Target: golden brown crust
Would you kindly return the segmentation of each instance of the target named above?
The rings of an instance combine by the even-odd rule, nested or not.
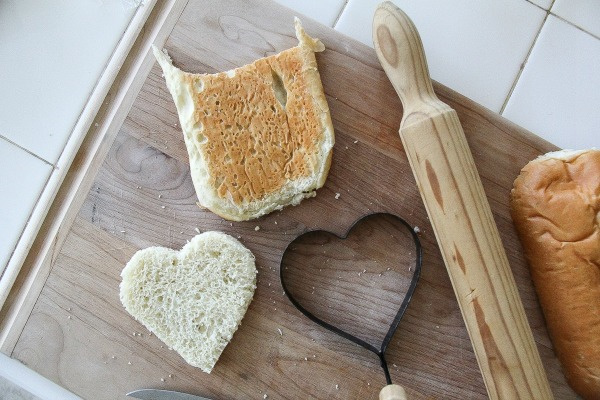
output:
[[[554,347],[568,381],[575,391],[585,399],[600,400],[600,150],[592,150],[583,152],[558,152],[536,159],[525,166],[516,180],[511,195],[511,213],[524,248],[538,296],[543,310]]]
[[[329,168],[334,137],[332,125],[317,67],[314,51],[324,49],[319,40],[309,38],[296,20],[297,35],[300,42],[298,46],[231,71],[214,74],[192,74],[181,71],[172,66],[167,56],[155,51],[178,109],[191,164],[193,181],[201,204],[227,219],[240,220],[254,218],[289,204],[297,204],[304,198],[314,196],[314,191],[324,184]]]
[[[257,200],[280,189],[288,181],[315,174],[319,155],[318,141],[322,131],[307,85],[306,75],[301,72],[304,64],[299,46],[270,57],[261,59],[250,65],[235,71],[235,76],[228,78],[225,73],[209,75],[186,75],[186,83],[192,87],[201,83],[205,89],[195,95],[195,121],[203,126],[203,138],[195,144],[206,160],[211,178],[211,185],[217,188],[218,195],[223,199],[231,194],[233,202],[240,205],[245,201]],[[277,100],[273,89],[278,83],[285,86],[287,92],[283,104]]]

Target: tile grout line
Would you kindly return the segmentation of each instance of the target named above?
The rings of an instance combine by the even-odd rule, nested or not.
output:
[[[530,57],[542,31],[548,19],[550,12],[555,0],[553,0],[548,10],[544,10],[546,15],[545,15],[541,25],[536,34],[527,54],[526,55],[516,76],[506,97],[499,112],[502,116],[514,91]]]
[[[334,21],[332,28],[335,29],[336,26],[341,16],[345,10],[349,2],[349,0],[344,0],[344,3],[339,13]]]
[[[554,13],[550,12],[549,13],[549,14],[556,18],[581,31],[584,33],[589,35],[598,40],[600,40],[600,37],[575,24],[575,23],[568,20]]]
[[[531,0],[524,0],[528,3],[559,19],[564,22],[590,35],[596,39],[600,40],[600,36],[598,36],[582,27],[578,26],[577,24],[562,17],[555,13],[551,10],[556,0],[553,0],[550,5],[548,9],[546,9],[540,5],[536,4]]]
[[[510,99],[528,61],[535,45],[539,38],[539,36],[549,17],[552,16],[569,25],[581,31],[582,32],[591,36],[595,39],[600,40],[600,37],[591,32],[560,16],[556,14],[551,11],[554,4],[556,0],[553,0],[548,9],[547,10],[529,0],[525,0],[529,3],[545,11],[546,15],[542,24],[532,44],[528,53],[525,58],[519,71],[499,112],[500,116],[503,114]]]
[[[15,146],[36,158],[55,169],[57,168],[55,165],[41,157],[37,155],[31,151],[21,146],[8,138],[1,134],[0,135],[0,139],[2,139]]]

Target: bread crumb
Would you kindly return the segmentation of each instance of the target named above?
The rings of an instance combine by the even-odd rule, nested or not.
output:
[[[128,361],[128,365],[132,365],[131,361]]]
[[[255,231],[259,231],[260,230],[260,226],[257,225],[254,229]]]
[[[161,382],[165,382],[165,379],[164,378],[160,378]]]
[[[169,378],[173,378],[173,375],[171,374],[168,375]]]
[[[336,193],[335,196],[335,198],[336,200],[340,198],[341,194],[340,193]]]
[[[306,357],[304,357],[304,360],[307,361],[309,359]]]
[[[162,198],[162,194],[159,194],[158,197],[159,199]]]
[[[416,225],[413,229],[415,233],[419,233],[421,232],[419,227],[417,226]]]
[[[267,393],[266,395],[265,393],[263,396],[263,399],[267,399],[268,397]]]
[[[195,230],[197,233],[200,233],[200,231],[198,227],[196,227]]]
[[[280,335],[281,337],[283,335],[282,331],[279,327],[278,330],[277,328],[278,332]]]

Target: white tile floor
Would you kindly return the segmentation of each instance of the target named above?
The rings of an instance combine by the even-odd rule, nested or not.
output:
[[[412,17],[421,34],[433,78],[561,147],[568,148],[600,147],[600,0],[393,0]],[[4,94],[0,99],[0,187],[3,194],[0,198],[0,273],[4,268],[51,173],[73,126],[103,67],[132,16],[131,0],[55,0],[49,3],[30,0],[6,0],[0,2],[0,84]],[[283,5],[371,46],[371,25],[373,10],[379,0],[277,0]]]
[[[523,0],[455,0],[451,2],[444,0],[398,0],[394,2],[409,15],[419,31],[425,50],[432,78],[496,112],[500,111],[509,93],[523,61],[526,57],[545,17],[545,11]],[[371,22],[365,16],[372,16],[380,0],[350,0],[334,28],[372,47]]]
[[[0,3],[0,53],[0,87],[7,89],[12,94],[0,96],[0,133],[13,142],[52,164],[56,163],[76,122],[102,71],[134,14],[135,7],[125,8],[120,0],[103,1],[59,0],[48,1],[26,0],[5,0]]]
[[[3,94],[0,98],[0,187],[3,194],[0,198],[0,276],[3,271],[60,155],[64,148],[71,132],[99,77],[136,10],[124,0],[57,0],[40,2],[36,0],[0,0],[0,86]]]
[[[583,148],[593,146],[600,147],[600,40],[551,15],[546,22],[504,111],[503,115],[520,125],[525,127],[563,148]],[[600,12],[600,1],[597,6]]]

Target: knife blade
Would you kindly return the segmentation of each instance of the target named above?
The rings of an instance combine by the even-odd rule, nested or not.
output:
[[[168,390],[154,389],[139,389],[126,394],[127,396],[143,400],[212,400],[205,397],[198,396],[186,393]]]

